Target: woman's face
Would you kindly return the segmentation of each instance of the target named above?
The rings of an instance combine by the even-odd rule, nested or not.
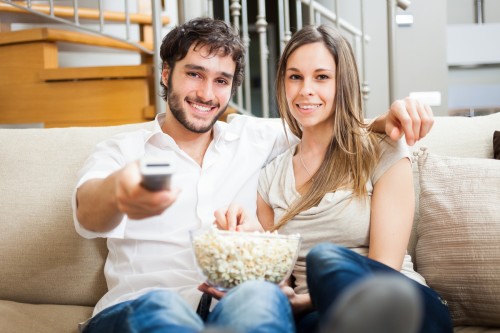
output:
[[[319,42],[304,45],[295,50],[289,57],[286,65],[285,76],[285,91],[288,105],[292,115],[304,128],[327,124],[331,127],[334,110],[334,106],[336,87],[336,65],[333,57],[324,44]]]

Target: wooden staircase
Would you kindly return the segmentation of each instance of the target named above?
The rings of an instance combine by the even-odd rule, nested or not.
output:
[[[42,124],[46,127],[89,126],[111,125],[146,121],[154,118],[155,114],[154,78],[152,56],[128,43],[107,37],[89,33],[50,28],[46,27],[12,31],[1,20],[2,15],[23,12],[0,3],[0,82],[0,126],[22,124]],[[68,43],[72,44],[137,52],[141,55],[141,64],[127,66],[59,67],[59,45]],[[147,29],[148,21],[144,14],[131,19],[132,23],[141,24],[141,46],[152,51],[152,39]],[[57,7],[59,13],[65,12],[70,16],[72,8]],[[96,18],[96,13],[89,9],[84,19]]]

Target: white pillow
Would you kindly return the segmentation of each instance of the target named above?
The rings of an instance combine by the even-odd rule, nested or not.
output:
[[[416,262],[419,271],[425,278],[429,286],[433,288],[448,302],[455,326],[460,325],[500,326],[500,161],[491,159],[444,157],[425,153],[418,157],[420,192],[420,221],[417,228]]]

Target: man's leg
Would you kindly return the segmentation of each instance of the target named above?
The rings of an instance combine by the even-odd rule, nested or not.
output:
[[[159,332],[186,333],[190,333],[199,332],[203,329],[204,325],[201,319],[185,302],[179,295],[173,292],[160,290],[150,292],[142,296],[135,300],[120,303],[104,310],[95,316],[89,323],[83,333],[108,333],[115,332],[123,333],[142,332],[155,333]]]
[[[294,322],[291,307],[287,297],[277,285],[268,282],[258,281],[248,281],[229,291],[220,301],[209,315],[206,326],[214,328],[219,327],[223,332],[268,333],[291,333],[295,332]]]

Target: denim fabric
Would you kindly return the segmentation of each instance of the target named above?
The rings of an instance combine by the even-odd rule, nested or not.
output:
[[[289,333],[295,331],[291,308],[287,298],[275,284],[259,281],[249,281],[229,291],[218,303],[209,315],[205,323],[184,301],[178,294],[164,290],[152,291],[135,300],[127,301],[110,307],[97,314],[89,323],[83,332],[88,333],[108,333],[113,332],[128,333],[145,332],[152,333],[163,332],[188,333],[205,331],[235,333]]]
[[[309,314],[297,321],[298,332],[312,332],[312,327],[318,327],[317,321],[325,320],[330,307],[341,294],[354,284],[375,274],[392,274],[411,281],[415,285],[422,297],[424,309],[424,319],[420,333],[453,333],[453,328],[448,307],[434,290],[408,278],[399,272],[381,263],[356,253],[346,248],[329,243],[324,243],[316,246],[310,251],[306,258],[307,272],[307,281],[311,299],[317,311],[317,316]]]

